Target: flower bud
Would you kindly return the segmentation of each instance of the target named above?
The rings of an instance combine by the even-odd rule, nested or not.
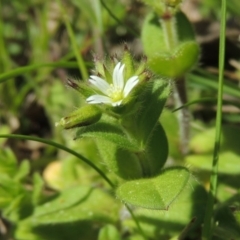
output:
[[[82,107],[81,108],[74,111],[67,116],[63,118],[58,122],[54,125],[57,126],[61,126],[65,129],[70,129],[72,128],[85,126],[90,125],[100,120],[102,114],[100,110],[96,106],[92,105],[87,105]]]

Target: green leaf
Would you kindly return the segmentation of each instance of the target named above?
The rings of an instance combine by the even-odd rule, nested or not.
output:
[[[150,13],[146,18],[143,25],[141,37],[142,42],[145,54],[149,57],[155,56],[156,52],[166,51],[167,48],[164,37],[164,34],[161,28],[159,20],[159,17],[153,13]]]
[[[144,152],[146,155],[146,161],[148,161],[148,164],[150,168],[150,176],[152,176],[158,174],[165,163],[167,159],[168,153],[168,142],[164,130],[160,124],[157,124],[152,134],[149,138],[149,140],[146,145]]]
[[[76,188],[70,188],[64,191],[57,196],[52,200],[44,204],[37,207],[34,212],[34,217],[38,218],[38,217],[50,214],[55,212],[59,212],[59,211],[70,207],[79,202],[86,197],[89,193],[90,189],[86,187],[78,187]]]
[[[6,207],[9,204],[18,196],[24,193],[25,192],[21,185],[17,182],[13,180],[13,179],[6,175],[2,174],[1,176],[0,174],[0,208]]]
[[[151,135],[154,128],[158,121],[166,101],[170,93],[171,88],[169,82],[166,81],[162,79],[157,79],[152,83],[152,87],[149,86],[145,93],[140,101],[143,101],[143,107],[139,113],[133,120],[130,131],[135,131],[133,134],[137,136],[136,139],[141,139],[141,143],[142,143],[144,148],[145,143],[149,140],[150,135]]]
[[[136,151],[139,149],[137,145],[134,141],[129,139],[124,133],[118,125],[113,123],[106,120],[102,120],[97,123],[88,127],[82,128],[77,131],[75,139],[87,137],[99,140],[99,141],[104,140],[114,143],[120,147],[121,148]],[[110,118],[106,118],[109,119],[111,122]]]
[[[152,178],[135,180],[126,182],[119,186],[116,192],[117,197],[126,203],[132,205],[150,209],[167,210],[172,202],[173,202],[182,191],[187,184],[189,180],[190,174],[187,168],[181,167],[176,167],[172,168],[168,168],[164,170],[156,177]]]
[[[135,179],[140,178],[143,176],[142,167],[138,158],[136,154],[129,151],[120,147],[116,144],[109,141],[107,141],[99,139],[96,142],[97,145],[100,153],[105,164],[106,164],[109,171],[114,173],[124,179]]]
[[[104,226],[100,231],[99,233],[98,240],[120,240],[121,238],[119,233],[115,226],[109,224],[109,225]]]
[[[179,132],[179,128],[177,116],[169,110],[168,109],[164,109],[163,113],[161,114],[160,121],[166,133],[169,144],[169,155],[175,159],[182,159],[183,157],[183,156],[180,150],[180,140],[178,134],[175,134]]]
[[[191,221],[194,217],[196,221],[192,225],[190,230],[196,233],[196,229],[198,229],[202,223],[205,211],[207,196],[206,190],[192,177],[190,177],[188,185],[186,187],[179,196],[173,203],[167,211],[152,210],[148,209],[140,208],[135,209],[134,213],[139,222],[142,229],[149,239],[170,239],[170,237],[166,238],[166,236],[170,236],[179,235],[183,230]],[[128,227],[131,231],[136,231],[136,226],[135,222],[131,219],[125,219],[124,226]],[[179,239],[178,237],[173,239]]]
[[[194,33],[192,27],[190,23],[183,13],[179,12],[176,16],[176,27],[178,35],[178,39],[179,43],[175,48],[169,50],[169,48],[166,44],[166,38],[158,16],[153,14],[148,15],[144,23],[142,33],[142,39],[144,51],[148,58],[148,63],[151,69],[158,74],[168,77],[175,78],[180,77],[193,67],[197,61],[199,56],[200,50],[198,44],[194,40]]]
[[[188,41],[181,44],[174,50],[170,53],[160,52],[157,53],[153,56],[149,57],[149,59],[148,63],[150,67],[155,73],[168,77],[175,78],[180,77],[183,75],[193,67],[196,63],[198,59],[200,51],[199,47],[197,43],[193,41]]]
[[[111,196],[99,189],[89,187],[85,186],[81,186],[68,189],[64,191],[58,196],[54,199],[47,202],[40,206],[36,207],[33,216],[30,217],[30,221],[34,222],[35,225],[42,224],[49,224],[64,223],[82,220],[97,220],[105,222],[113,222],[117,220],[118,204]],[[108,210],[111,209],[111,211]]]
[[[14,175],[14,180],[19,181],[20,181],[26,177],[30,172],[30,164],[28,160],[23,160],[25,161],[22,161],[17,171],[15,177]]]
[[[169,52],[169,51],[166,45],[164,33],[162,28],[160,24],[160,19],[156,14],[152,13],[151,13],[146,17],[142,30],[142,35],[141,37],[143,44],[145,54],[149,57],[153,57],[156,53]],[[178,12],[176,16],[176,20],[178,36],[180,43],[187,41],[193,41],[195,37],[192,25],[186,17],[183,12]]]
[[[5,174],[11,177],[13,177],[15,174],[17,170],[17,161],[15,157],[15,156],[11,150],[6,148],[7,149],[4,149],[0,150],[0,174]]]
[[[32,202],[34,206],[37,206],[42,199],[42,193],[44,185],[44,182],[42,178],[39,173],[35,172],[33,176],[33,187],[32,198]]]

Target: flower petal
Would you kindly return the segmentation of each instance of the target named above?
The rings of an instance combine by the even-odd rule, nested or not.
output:
[[[110,85],[103,79],[97,76],[91,75],[89,81],[92,84],[96,87],[103,93],[106,95],[107,95],[108,90],[110,87]]]
[[[125,66],[125,64],[120,65],[122,64],[119,62],[115,67],[113,71],[113,83],[114,87],[119,88],[121,90],[123,89],[124,85],[123,71]]]
[[[139,81],[139,80],[138,76],[134,76],[130,78],[129,78],[127,82],[126,83],[125,88],[124,86],[124,90],[123,93],[125,98],[135,86]]]
[[[85,100],[90,104],[99,104],[101,103],[112,104],[112,101],[109,97],[101,95],[93,95],[89,97]]]

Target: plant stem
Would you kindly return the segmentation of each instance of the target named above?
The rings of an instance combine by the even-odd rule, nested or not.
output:
[[[105,174],[103,171],[96,166],[89,160],[80,154],[60,144],[47,139],[37,137],[29,136],[14,134],[2,134],[4,135],[0,135],[0,138],[10,138],[17,139],[28,140],[45,143],[46,144],[63,150],[75,156],[83,161],[91,167],[101,175],[101,177],[105,179],[112,188],[114,188],[114,184],[111,181]]]
[[[220,34],[219,57],[219,69],[218,100],[217,107],[216,126],[216,130],[214,148],[212,166],[212,172],[210,180],[210,187],[206,209],[205,214],[203,229],[202,235],[204,240],[210,240],[212,237],[212,219],[214,204],[214,200],[216,196],[217,189],[218,173],[219,152],[220,146],[221,131],[222,113],[222,106],[223,86],[224,82],[223,77],[224,71],[225,49],[225,41],[226,19],[226,0],[222,0],[221,13],[221,25]]]
[[[61,149],[75,156],[83,161],[91,167],[97,172],[98,172],[105,181],[114,189],[115,189],[115,187],[113,183],[111,181],[105,174],[103,171],[96,166],[89,160],[80,154],[60,144],[47,139],[30,136],[21,135],[15,134],[2,134],[1,136],[0,134],[0,138],[9,138],[26,140],[30,140],[44,143],[51,146]],[[125,205],[133,219],[136,224],[137,228],[138,228],[141,235],[147,240],[147,238],[142,229],[137,219],[132,211],[130,207],[125,204]]]
[[[176,20],[174,16],[172,16],[165,18],[166,17],[162,17],[160,20],[160,23],[162,27],[163,31],[164,34],[163,34],[166,46],[170,52],[176,47],[178,43],[178,39],[176,25]]]
[[[176,20],[175,16],[170,14],[166,13],[166,17],[163,16],[160,21],[163,31],[165,40],[166,48],[167,46],[169,52],[172,52],[178,45],[178,36],[176,24]],[[186,107],[181,109],[178,113],[179,133],[180,136],[181,150],[184,155],[188,153],[189,131],[190,114],[188,108]],[[175,79],[176,84],[174,86],[174,94],[175,108],[178,108],[187,103],[187,94],[186,90],[185,77],[180,77],[182,78]]]

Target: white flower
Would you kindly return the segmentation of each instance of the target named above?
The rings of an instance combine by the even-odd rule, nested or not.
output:
[[[112,80],[112,84],[110,84],[105,80],[97,76],[91,75],[89,81],[92,84],[99,90],[101,91],[102,95],[98,94],[90,96],[85,100],[90,104],[100,104],[98,103],[110,104],[113,106],[119,106],[122,102],[124,98],[126,98],[131,91],[134,87],[139,81],[139,80],[138,76],[133,76],[130,78],[125,82],[123,72],[125,65],[118,62],[113,71]]]

